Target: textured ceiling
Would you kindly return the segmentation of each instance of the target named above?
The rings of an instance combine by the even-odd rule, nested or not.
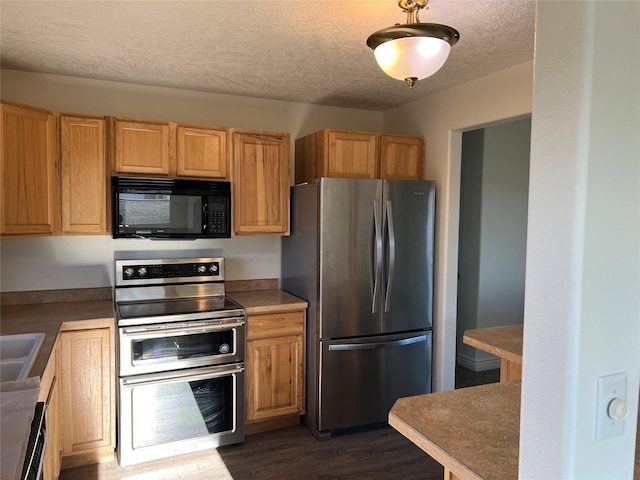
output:
[[[444,67],[432,77],[422,80],[411,90],[402,82],[386,76],[377,66],[372,52],[365,43],[368,36],[375,31],[406,20],[395,0],[264,0],[242,1],[215,0],[203,1],[106,1],[92,0],[66,1],[0,0],[0,56],[2,68],[282,100],[383,111],[427,95],[533,59],[535,0],[429,0],[429,10],[421,11],[421,21],[446,24],[457,29],[461,36]]]

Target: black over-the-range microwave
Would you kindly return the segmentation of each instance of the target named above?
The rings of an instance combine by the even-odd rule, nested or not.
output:
[[[231,193],[230,182],[149,178],[111,177],[112,193],[112,227],[113,238],[187,239],[208,238],[231,238]]]

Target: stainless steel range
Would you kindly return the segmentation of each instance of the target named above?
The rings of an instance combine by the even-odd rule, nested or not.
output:
[[[116,260],[115,265],[114,303],[118,328],[118,437],[117,452],[119,465],[128,465],[165,457],[244,441],[244,393],[245,311],[224,295],[224,258],[207,258],[146,260]]]

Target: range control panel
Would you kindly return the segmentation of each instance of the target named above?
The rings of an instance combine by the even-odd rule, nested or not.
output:
[[[178,283],[224,281],[224,258],[216,258],[180,259],[146,260],[117,260],[115,272],[116,286],[164,283]]]

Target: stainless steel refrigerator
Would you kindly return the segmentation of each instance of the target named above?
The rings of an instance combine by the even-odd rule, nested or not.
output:
[[[333,430],[386,422],[389,410],[397,398],[431,392],[432,348],[433,267],[435,184],[429,181],[322,178],[313,183],[294,186],[291,191],[291,236],[282,239],[282,289],[308,301],[306,357],[307,362],[305,426],[319,439],[329,439]]]

